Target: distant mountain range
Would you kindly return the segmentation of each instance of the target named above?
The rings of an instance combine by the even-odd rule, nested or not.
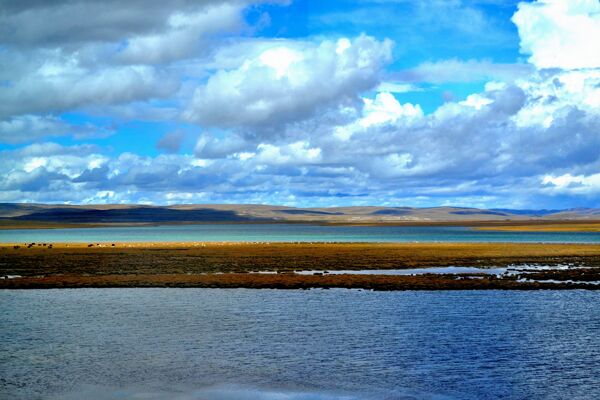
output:
[[[334,223],[414,223],[495,221],[566,220],[600,220],[600,208],[579,208],[563,210],[532,210],[486,209],[454,207],[441,207],[423,208],[362,206],[350,207],[304,208],[264,205],[241,205],[219,204],[158,206],[138,205],[68,205],[13,203],[0,203],[0,219],[6,223],[11,221],[26,222],[65,223],[117,223],[122,224],[145,223],[185,223],[218,222],[238,223],[253,222],[311,222]]]

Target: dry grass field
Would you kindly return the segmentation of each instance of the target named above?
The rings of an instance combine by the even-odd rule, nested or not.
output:
[[[561,222],[516,223],[503,225],[498,224],[494,225],[476,227],[475,230],[502,231],[512,231],[535,232],[600,232],[600,221],[565,221]]]

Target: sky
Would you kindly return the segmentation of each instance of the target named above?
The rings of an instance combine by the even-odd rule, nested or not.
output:
[[[184,203],[251,203],[309,207],[366,205],[427,207],[444,206],[522,209],[600,207],[600,13],[599,0],[538,0],[522,2],[507,0],[156,0],[5,0],[0,3],[0,202],[177,204]]]

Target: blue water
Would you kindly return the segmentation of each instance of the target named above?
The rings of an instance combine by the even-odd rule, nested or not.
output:
[[[0,399],[200,399],[233,400],[452,399],[600,399],[600,293],[589,291],[553,291],[521,292],[499,291],[369,292],[353,290],[319,290],[303,291],[200,289],[79,289],[63,290],[0,291]]]
[[[62,229],[34,229],[0,230],[0,243],[52,242],[109,242],[194,241],[237,241],[256,242],[260,241],[279,242],[325,242],[329,241],[340,242],[581,242],[600,243],[600,232],[508,232],[478,231],[463,227],[349,226],[330,226],[295,224],[204,224],[194,225],[137,227]]]

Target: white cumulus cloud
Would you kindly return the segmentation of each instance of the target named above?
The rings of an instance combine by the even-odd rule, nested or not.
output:
[[[382,67],[390,61],[392,44],[389,40],[379,41],[367,36],[360,36],[352,40],[342,38],[337,41],[324,40],[320,43],[285,41],[273,41],[271,48],[261,50],[257,53],[247,54],[240,66],[236,68],[216,71],[203,86],[196,89],[192,101],[185,114],[186,119],[206,125],[234,128],[260,126],[271,128],[304,119],[331,106],[350,101],[356,101],[360,93],[376,86],[379,82]],[[250,47],[249,51],[256,51],[256,47]]]
[[[532,3],[519,2],[519,8],[512,19],[518,28],[521,41],[521,51],[526,54],[530,54],[529,61],[539,68],[560,68],[564,69],[595,68],[600,67],[600,47],[598,43],[600,36],[600,2],[596,0],[538,0]]]

